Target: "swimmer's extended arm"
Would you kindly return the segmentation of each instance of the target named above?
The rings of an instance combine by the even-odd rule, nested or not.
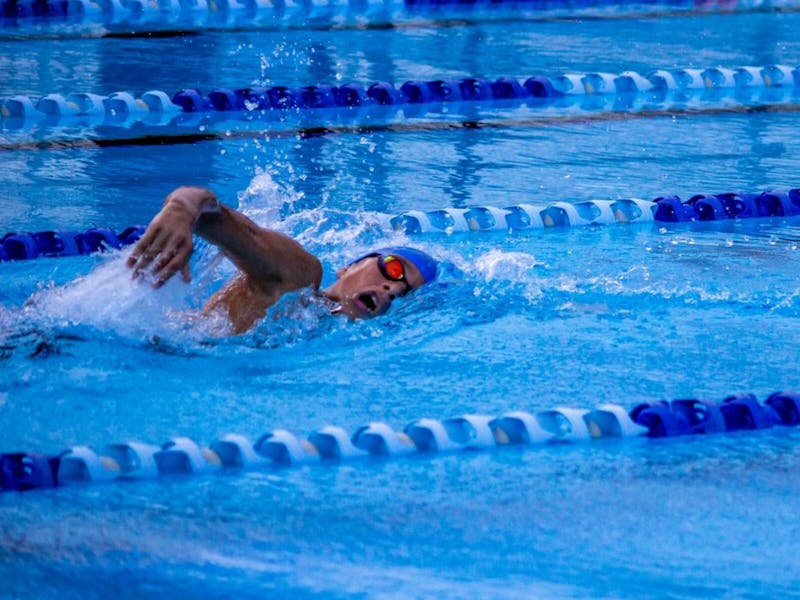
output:
[[[152,267],[155,287],[159,287],[179,271],[188,282],[188,262],[193,251],[192,232],[196,233],[217,246],[236,264],[243,274],[209,300],[209,307],[222,306],[226,308],[237,330],[244,330],[284,293],[310,286],[319,287],[322,271],[319,261],[294,240],[281,233],[259,227],[244,215],[219,203],[213,193],[205,188],[184,186],[178,188],[168,195],[161,211],[153,218],[145,234],[136,245],[127,263],[137,273]]]

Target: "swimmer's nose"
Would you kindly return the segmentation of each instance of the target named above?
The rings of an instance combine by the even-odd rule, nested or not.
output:
[[[402,282],[388,282],[383,284],[383,287],[389,297],[389,301],[393,300],[398,297],[404,295],[406,288],[405,284]]]

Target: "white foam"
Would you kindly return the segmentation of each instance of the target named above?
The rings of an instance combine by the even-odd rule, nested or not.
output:
[[[534,301],[543,295],[539,280],[534,271],[535,266],[542,264],[533,255],[521,252],[504,252],[498,249],[493,249],[475,260],[474,268],[485,277],[487,282],[498,281],[506,281],[524,286],[524,295],[528,301]]]
[[[300,199],[302,195],[282,188],[267,171],[259,170],[250,182],[246,190],[239,195],[239,209],[244,212],[259,225],[270,227],[277,227],[280,223],[280,211],[286,203]]]
[[[128,252],[114,252],[103,258],[102,263],[86,275],[78,278],[63,286],[47,288],[37,293],[30,299],[25,308],[26,316],[52,323],[67,325],[86,325],[127,335],[142,335],[174,334],[179,331],[188,329],[187,325],[194,322],[192,311],[198,307],[197,290],[182,281],[180,277],[174,277],[158,290],[153,289],[150,282],[144,277],[134,280],[131,271],[124,265]]]
[[[510,279],[516,281],[523,281],[527,279],[532,269],[536,266],[542,264],[537,261],[533,255],[521,252],[504,252],[495,248],[476,259],[475,266],[488,280],[501,279]]]

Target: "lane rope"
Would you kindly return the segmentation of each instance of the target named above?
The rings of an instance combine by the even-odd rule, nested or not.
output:
[[[674,195],[658,197],[652,201],[634,198],[574,202],[557,202],[546,205],[524,203],[505,207],[475,206],[464,208],[445,208],[427,211],[413,210],[385,218],[385,228],[412,235],[434,233],[447,234],[473,232],[515,232],[548,228],[626,223],[679,223],[794,216],[800,215],[800,187],[783,191],[776,190],[757,193],[725,193],[713,195],[697,194],[684,201]],[[0,262],[49,257],[77,256],[121,248],[137,241],[144,234],[145,226],[130,226],[118,234],[108,228],[92,228],[82,233],[69,230],[51,230],[34,233],[12,232],[0,237]]]
[[[299,2],[291,0],[29,0],[1,0],[0,5],[0,25],[27,21],[83,21],[105,23],[128,22],[139,27],[156,22],[170,22],[177,18],[195,15],[222,18],[231,13],[241,18],[253,20],[262,12],[280,19],[289,13],[307,16],[319,12],[328,17],[332,8],[340,9],[334,14],[366,8],[357,2],[343,1],[324,4],[311,1]],[[413,14],[425,9],[457,8],[461,9],[486,8],[512,8],[561,15],[580,14],[586,10],[594,11],[602,7],[614,7],[625,11],[628,3],[618,0],[475,0],[468,2],[462,0],[404,0],[385,3],[375,2],[371,8],[387,10],[391,7],[396,13],[408,10]],[[797,0],[737,0],[734,4],[727,0],[708,1],[699,3],[695,0],[640,0],[634,4],[639,11],[649,6],[649,14],[658,9],[667,11],[671,14],[685,12],[689,14],[723,12],[776,11],[793,9],[798,6]]]
[[[511,232],[542,228],[656,222],[667,223],[761,218],[766,217],[788,217],[800,215],[800,188],[784,191],[777,190],[757,193],[696,194],[684,201],[675,195],[660,196],[651,201],[635,198],[570,202],[556,202],[548,205],[534,204],[521,204],[504,207],[474,206],[463,208],[445,208],[429,211],[411,210],[389,218],[387,223],[391,229],[409,234],[432,233],[494,232],[501,231]]]
[[[389,82],[377,82],[364,86],[355,82],[337,86],[325,85],[217,88],[206,93],[190,87],[171,94],[160,90],[147,91],[138,96],[128,91],[119,91],[106,95],[93,93],[49,94],[39,97],[17,95],[0,98],[0,128],[9,132],[39,128],[118,126],[131,127],[137,123],[152,126],[198,126],[202,116],[226,119],[226,126],[233,126],[232,120],[247,121],[308,113],[336,119],[358,117],[358,109],[397,107],[412,111],[433,105],[501,103],[509,107],[519,105],[568,111],[579,103],[584,110],[643,110],[668,106],[684,106],[693,101],[724,104],[734,101],[740,103],[776,103],[794,99],[800,95],[800,67],[776,64],[763,66],[720,67],[654,70],[644,75],[630,70],[615,74],[603,72],[567,73],[556,76],[532,76],[523,80],[510,77],[491,79],[468,77],[453,80],[407,81],[398,86]]]
[[[731,395],[718,403],[707,399],[684,399],[639,404],[628,411],[619,404],[603,403],[591,409],[562,407],[536,412],[510,411],[497,416],[467,414],[442,420],[427,418],[415,419],[398,432],[385,422],[371,422],[358,427],[351,435],[339,426],[325,425],[302,439],[286,429],[275,429],[258,437],[255,442],[241,434],[225,434],[204,447],[189,437],[175,437],[159,445],[135,441],[111,443],[98,450],[85,446],[76,446],[54,455],[24,452],[0,453],[0,491],[18,491],[121,479],[142,479],[162,476],[204,474],[221,469],[260,469],[357,460],[370,457],[398,457],[418,453],[456,452],[467,450],[487,450],[510,445],[542,446],[557,443],[580,443],[602,438],[625,438],[643,436],[654,438],[767,429],[777,426],[792,427],[800,425],[800,394],[792,392],[775,392],[762,403],[752,394]]]

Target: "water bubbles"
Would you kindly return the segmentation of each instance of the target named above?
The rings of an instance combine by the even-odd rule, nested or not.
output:
[[[366,146],[368,152],[373,153],[376,148],[376,144],[369,138],[365,136],[359,137],[359,145]]]
[[[278,208],[282,207],[286,202],[290,202],[296,200],[299,196],[291,191],[281,187],[273,178],[269,172],[261,170],[257,174],[251,181],[248,187],[240,196],[239,200],[241,209],[247,213],[252,218],[253,214],[258,214],[259,210]]]
[[[525,288],[524,295],[530,299],[537,297],[541,294],[541,290],[535,278],[532,274],[532,270],[539,264],[533,255],[521,252],[504,252],[500,250],[492,250],[477,258],[474,265],[476,270],[484,276],[487,281],[497,280],[523,284]]]

